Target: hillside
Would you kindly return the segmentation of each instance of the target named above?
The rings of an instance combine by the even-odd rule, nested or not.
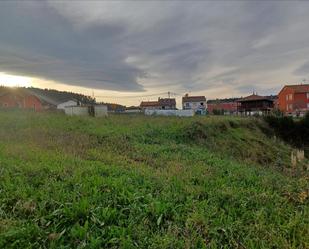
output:
[[[40,98],[41,100],[46,101],[50,104],[56,105],[67,101],[73,99],[85,104],[91,104],[95,103],[95,99],[89,96],[72,92],[64,91],[60,91],[52,89],[44,89],[32,87],[27,88],[23,87],[18,87],[12,88],[10,87],[0,86],[0,93],[10,91],[21,91],[26,92],[30,94],[32,94]]]
[[[304,170],[308,160],[294,168],[290,166],[291,147],[273,136],[272,131],[262,120],[224,117],[197,117],[189,118],[132,116],[116,115],[103,119],[68,117],[60,114],[9,112],[1,111],[0,119],[0,248],[281,248],[309,248],[309,236],[308,173]]]

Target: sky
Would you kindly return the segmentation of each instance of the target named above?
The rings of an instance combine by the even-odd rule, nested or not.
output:
[[[80,92],[86,94],[96,96],[97,100],[137,106],[141,100],[152,100],[160,96],[167,97],[167,92],[171,92],[179,101],[186,92],[192,95],[205,95],[208,99],[217,98],[246,96],[254,91],[261,95],[276,94],[284,84],[299,84],[305,79],[309,82],[309,1],[146,1],[4,1],[0,2],[0,84],[12,86],[30,86]]]

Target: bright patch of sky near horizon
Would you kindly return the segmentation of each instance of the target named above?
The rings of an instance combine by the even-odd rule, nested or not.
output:
[[[260,94],[276,94],[285,83],[299,83],[305,78],[309,79],[309,35],[308,31],[309,19],[309,2],[247,1],[190,2],[162,1],[143,2],[139,1],[120,1],[114,2],[104,1],[92,2],[74,1],[54,1],[36,2],[26,1],[24,2],[0,2],[0,73],[0,84],[12,86],[30,86],[78,92],[98,96],[99,101],[116,102],[128,105],[137,105],[142,100],[155,99],[159,96],[148,97],[149,95],[171,91],[181,95],[187,92],[213,98],[244,96],[256,91]]]

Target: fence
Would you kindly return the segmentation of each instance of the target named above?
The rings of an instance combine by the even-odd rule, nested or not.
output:
[[[154,110],[146,109],[145,111],[145,115],[149,116],[153,115],[168,116],[173,116],[186,117],[190,117],[194,116],[194,110]]]

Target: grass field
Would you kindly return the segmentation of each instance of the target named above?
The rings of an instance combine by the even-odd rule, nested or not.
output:
[[[271,137],[272,132],[261,120],[236,118],[216,117],[175,118],[169,117],[113,116],[103,119],[69,117],[59,114],[8,112],[0,111],[0,248],[213,248],[238,248],[242,249],[257,248],[309,248],[308,175],[304,168],[308,161],[303,162],[296,168],[290,168],[290,147],[279,140]]]

